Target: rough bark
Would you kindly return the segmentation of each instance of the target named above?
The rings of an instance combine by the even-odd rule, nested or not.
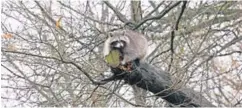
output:
[[[141,8],[141,1],[131,1],[131,13],[132,19],[134,22],[138,22],[141,21],[142,17]],[[132,88],[133,88],[133,92],[135,97],[135,103],[139,105],[145,105],[146,101],[145,96],[146,98],[146,90],[140,88],[135,85],[133,85]]]

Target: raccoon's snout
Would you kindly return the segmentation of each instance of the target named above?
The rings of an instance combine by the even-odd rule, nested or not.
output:
[[[124,47],[124,43],[120,41],[116,41],[116,42],[111,43],[111,46],[114,48],[118,48],[119,49]]]
[[[114,47],[118,48],[122,48],[124,46],[122,42],[118,42]]]

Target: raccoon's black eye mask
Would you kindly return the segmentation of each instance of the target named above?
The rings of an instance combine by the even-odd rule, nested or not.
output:
[[[122,49],[126,46],[126,42],[122,40],[118,41],[115,41],[111,43],[111,48],[114,49]]]

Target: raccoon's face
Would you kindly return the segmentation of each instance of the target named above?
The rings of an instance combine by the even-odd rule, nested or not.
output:
[[[119,40],[111,42],[110,46],[112,49],[116,49],[120,50],[124,49],[125,45],[126,47],[126,42],[122,40]]]
[[[110,36],[111,40],[110,38],[110,45],[111,49],[115,49],[122,50],[126,47],[129,42],[129,38],[122,33],[116,32],[118,33],[111,33]]]

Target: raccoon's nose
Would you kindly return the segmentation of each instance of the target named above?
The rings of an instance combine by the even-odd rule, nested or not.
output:
[[[116,43],[114,47],[119,48],[123,47],[124,46],[123,43],[119,42],[117,43]]]

